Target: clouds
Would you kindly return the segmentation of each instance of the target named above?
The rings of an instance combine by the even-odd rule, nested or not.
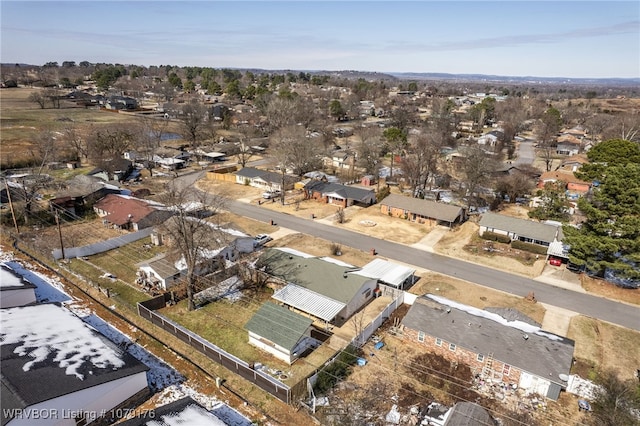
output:
[[[49,61],[82,60],[153,65],[163,64],[280,69],[361,69],[370,71],[457,72],[520,75],[557,76],[560,71],[568,77],[640,77],[640,6],[635,2],[485,2],[371,2],[269,2],[198,2],[144,1],[44,3],[3,1],[2,40],[3,61],[41,64]],[[611,62],[618,64],[614,71],[610,66]]]

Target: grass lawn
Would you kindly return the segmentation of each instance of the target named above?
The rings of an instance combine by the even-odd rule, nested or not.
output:
[[[74,272],[82,276],[90,282],[94,284],[98,284],[101,288],[109,289],[112,295],[117,295],[134,309],[138,302],[150,299],[150,296],[143,292],[137,290],[129,285],[117,280],[113,280],[105,278],[101,278],[103,272],[89,263],[78,259],[73,259],[68,263],[68,268]]]
[[[259,308],[259,303],[270,296],[269,291],[257,296],[261,301],[253,300],[249,301],[245,300],[233,302],[222,300],[214,302],[194,311],[188,311],[186,299],[175,305],[161,309],[159,313],[176,322],[224,350],[248,362],[258,362],[266,366],[271,370],[279,370],[285,373],[287,378],[282,380],[289,385],[293,385],[319,368],[336,352],[326,344],[322,345],[307,357],[298,359],[292,366],[253,346],[248,343],[248,333],[244,328],[245,324]]]
[[[167,248],[162,246],[155,246],[150,244],[150,238],[143,239],[106,252],[94,255],[89,257],[90,262],[121,279],[127,283],[133,284],[136,278],[137,264],[148,260],[160,253],[166,252]]]

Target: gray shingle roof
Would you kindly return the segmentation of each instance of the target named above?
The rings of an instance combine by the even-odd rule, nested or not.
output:
[[[404,196],[403,195],[391,194],[382,200],[380,203],[382,205],[406,210],[412,213],[426,217],[448,222],[453,222],[464,213],[461,207],[434,201]]]
[[[277,304],[270,302],[265,302],[246,324],[245,327],[248,331],[252,332],[290,351],[293,349],[303,336],[313,321],[309,318],[305,317]]]
[[[494,424],[493,420],[489,414],[484,408],[477,404],[469,402],[460,402],[456,403],[444,424],[444,426],[489,426]]]
[[[375,202],[375,192],[371,189],[366,189],[329,182],[315,180],[306,184],[304,188],[306,191],[313,192],[318,192],[322,194],[330,194],[332,193],[344,199],[354,200],[359,202],[370,203]]]
[[[2,368],[0,373],[2,388],[0,392],[2,409],[23,408],[78,391],[146,371],[149,368],[110,341],[65,308],[57,304],[45,304],[25,307],[8,308],[3,310],[3,334],[8,326],[20,326],[10,313],[23,311],[29,314],[32,319],[31,328],[32,334],[25,334],[24,339],[35,339],[33,338],[52,339],[47,325],[51,322],[67,324],[68,333],[58,336],[58,342],[68,341],[68,347],[80,347],[84,342],[76,337],[79,329],[86,329],[100,341],[106,353],[108,349],[117,353],[123,365],[115,367],[109,363],[97,366],[85,358],[77,368],[84,376],[83,380],[67,372],[60,359],[55,359],[58,354],[53,346],[46,349],[52,353],[45,360],[32,364],[34,359],[30,354],[15,350],[27,341],[9,344],[4,339],[0,348]],[[3,415],[1,425],[6,424],[11,419]]]
[[[479,354],[487,355],[492,353],[495,359],[518,368],[539,377],[543,377],[557,384],[564,385],[558,374],[570,374],[575,342],[529,325],[529,329],[537,329],[539,332],[526,332],[516,327],[516,322],[504,323],[495,320],[491,313],[453,302],[446,305],[425,297],[416,300],[402,321],[404,326],[427,334]]]
[[[480,220],[479,225],[485,227],[514,233],[519,236],[530,238],[551,243],[557,237],[562,239],[561,227],[534,221],[517,218],[493,213],[484,213]]]
[[[246,167],[236,172],[237,176],[245,177],[251,179],[255,178],[259,178],[267,182],[279,184],[283,183],[282,182],[282,176],[280,173],[264,170],[257,169],[252,167]],[[290,184],[298,179],[295,176],[285,175],[285,184]]]

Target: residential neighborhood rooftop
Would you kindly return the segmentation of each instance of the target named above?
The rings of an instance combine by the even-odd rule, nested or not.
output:
[[[386,205],[391,207],[403,209],[422,216],[429,217],[442,221],[450,222],[454,222],[460,215],[462,207],[430,200],[416,198],[395,194],[390,194],[379,203],[382,205]]]
[[[296,313],[285,307],[276,304],[272,302],[265,302],[246,324],[245,327],[248,331],[252,332],[290,351],[292,351],[309,326],[313,323],[312,319]]]
[[[439,296],[427,295],[416,300],[402,322],[408,327],[443,339],[458,346],[486,356],[492,353],[494,358],[540,377],[545,377],[553,382],[562,384],[559,374],[569,374],[574,352],[574,341],[543,330],[538,327],[519,320],[509,321],[497,314],[455,302]]]
[[[561,240],[563,235],[561,226],[542,223],[530,220],[522,219],[504,215],[489,212],[483,214],[479,222],[480,227],[486,227],[488,230],[497,229],[514,233],[520,236],[543,241],[551,242],[556,239]]]

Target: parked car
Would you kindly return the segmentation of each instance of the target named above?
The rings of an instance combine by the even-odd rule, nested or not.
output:
[[[259,234],[255,236],[254,239],[255,240],[257,245],[263,245],[267,243],[268,242],[273,240],[273,238],[266,234]]]
[[[555,258],[553,258],[553,257],[549,259],[549,264],[553,266],[561,266],[562,262],[561,259]]]
[[[281,195],[281,191],[277,190],[273,190],[269,191],[265,191],[262,195],[263,198],[266,199],[270,199],[279,197]]]

